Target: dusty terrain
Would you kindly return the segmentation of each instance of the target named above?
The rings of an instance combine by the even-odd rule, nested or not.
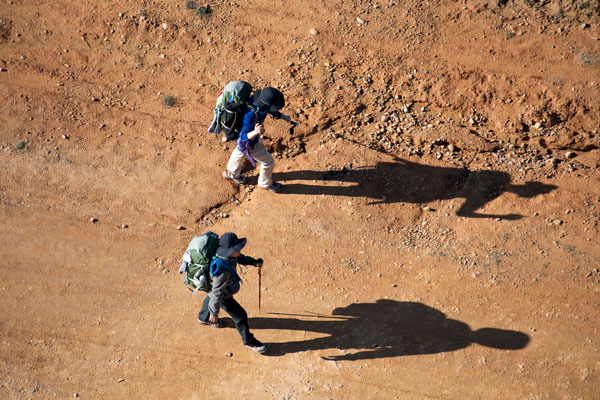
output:
[[[600,194],[600,37],[598,1],[319,1],[309,0],[211,2],[209,14],[196,11],[205,4],[179,1],[0,1],[0,399],[72,398],[235,399],[597,399],[600,391],[600,250],[599,246]],[[270,347],[264,356],[245,349],[231,322],[222,330],[199,326],[195,319],[204,295],[190,296],[176,270],[189,239],[205,231],[233,231],[249,239],[245,254],[264,258],[261,311],[258,307],[258,278],[255,268],[245,267],[239,301],[247,308],[253,333]],[[229,80],[246,79],[256,87],[277,86],[286,94],[288,114],[301,123],[292,133],[285,121],[267,121],[264,142],[277,157],[276,178],[286,186],[277,195],[249,185],[241,188],[219,178],[233,147],[206,133],[217,94]],[[245,173],[254,184],[258,172],[248,168]]]

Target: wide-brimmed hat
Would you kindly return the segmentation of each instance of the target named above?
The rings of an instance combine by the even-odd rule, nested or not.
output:
[[[272,112],[278,111],[285,106],[285,102],[283,94],[278,90],[272,87],[268,87],[261,90],[256,91],[252,96],[255,105],[259,107],[260,109],[265,110]]]
[[[236,252],[241,250],[246,244],[247,240],[246,238],[238,238],[237,235],[231,232],[227,232],[220,237],[219,242],[219,246],[216,252],[217,256],[225,258]]]

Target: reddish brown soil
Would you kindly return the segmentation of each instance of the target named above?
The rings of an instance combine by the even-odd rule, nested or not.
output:
[[[599,244],[600,50],[597,2],[498,2],[294,0],[210,3],[212,12],[204,17],[181,2],[83,1],[30,2],[0,1],[0,325],[0,399],[72,398],[293,399],[596,399],[600,390],[600,251]],[[204,295],[190,296],[176,270],[189,239],[206,231],[233,231],[249,239],[245,254],[265,258],[261,311],[258,307],[258,280],[255,268],[245,267],[239,301],[247,308],[253,333],[270,347],[264,356],[244,348],[231,322],[222,330],[197,325],[196,315]],[[233,147],[206,133],[218,92],[229,80],[246,79],[256,87],[277,86],[285,93],[288,113],[301,123],[292,133],[284,121],[267,121],[264,142],[277,157],[276,178],[286,186],[277,195],[254,187],[257,171],[245,170],[252,184],[242,188],[219,178]],[[163,103],[168,95],[176,100],[171,108]]]

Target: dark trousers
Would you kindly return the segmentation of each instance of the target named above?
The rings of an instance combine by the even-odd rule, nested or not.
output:
[[[228,313],[231,317],[236,327],[242,338],[243,343],[246,344],[250,343],[255,337],[250,333],[247,314],[241,305],[232,297],[222,300],[221,309]],[[198,314],[198,319],[207,322],[210,315],[208,308],[209,298],[207,295],[202,305],[201,311]]]

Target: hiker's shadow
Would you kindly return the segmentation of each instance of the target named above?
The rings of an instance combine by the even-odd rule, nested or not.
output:
[[[277,173],[275,179],[283,181],[312,181],[312,184],[298,183],[286,183],[281,193],[288,194],[319,194],[339,196],[365,197],[373,201],[369,204],[404,202],[413,203],[427,203],[437,200],[451,199],[461,197],[466,199],[456,213],[459,216],[475,218],[497,218],[511,220],[520,219],[522,215],[512,213],[506,214],[496,214],[477,212],[484,205],[506,192],[514,193],[523,198],[530,198],[547,193],[557,188],[553,185],[543,184],[539,182],[527,182],[521,185],[511,184],[511,176],[505,172],[490,170],[471,171],[465,168],[435,167],[399,159],[395,162],[378,162],[374,167],[354,168],[345,168],[333,171],[312,171],[308,170]]]
[[[296,318],[251,318],[249,322],[252,329],[263,329],[307,331],[325,335],[321,337],[284,343],[270,343],[266,355],[275,356],[306,351],[337,349],[345,354],[331,355],[323,358],[336,361],[347,360],[360,360],[445,352],[462,349],[474,343],[498,349],[515,350],[524,348],[529,343],[529,336],[521,332],[491,328],[485,328],[474,331],[465,323],[455,320],[446,318],[445,314],[424,304],[413,302],[403,302],[381,299],[374,303],[356,303],[343,308],[336,308],[330,317],[317,316],[318,320],[303,320]]]

